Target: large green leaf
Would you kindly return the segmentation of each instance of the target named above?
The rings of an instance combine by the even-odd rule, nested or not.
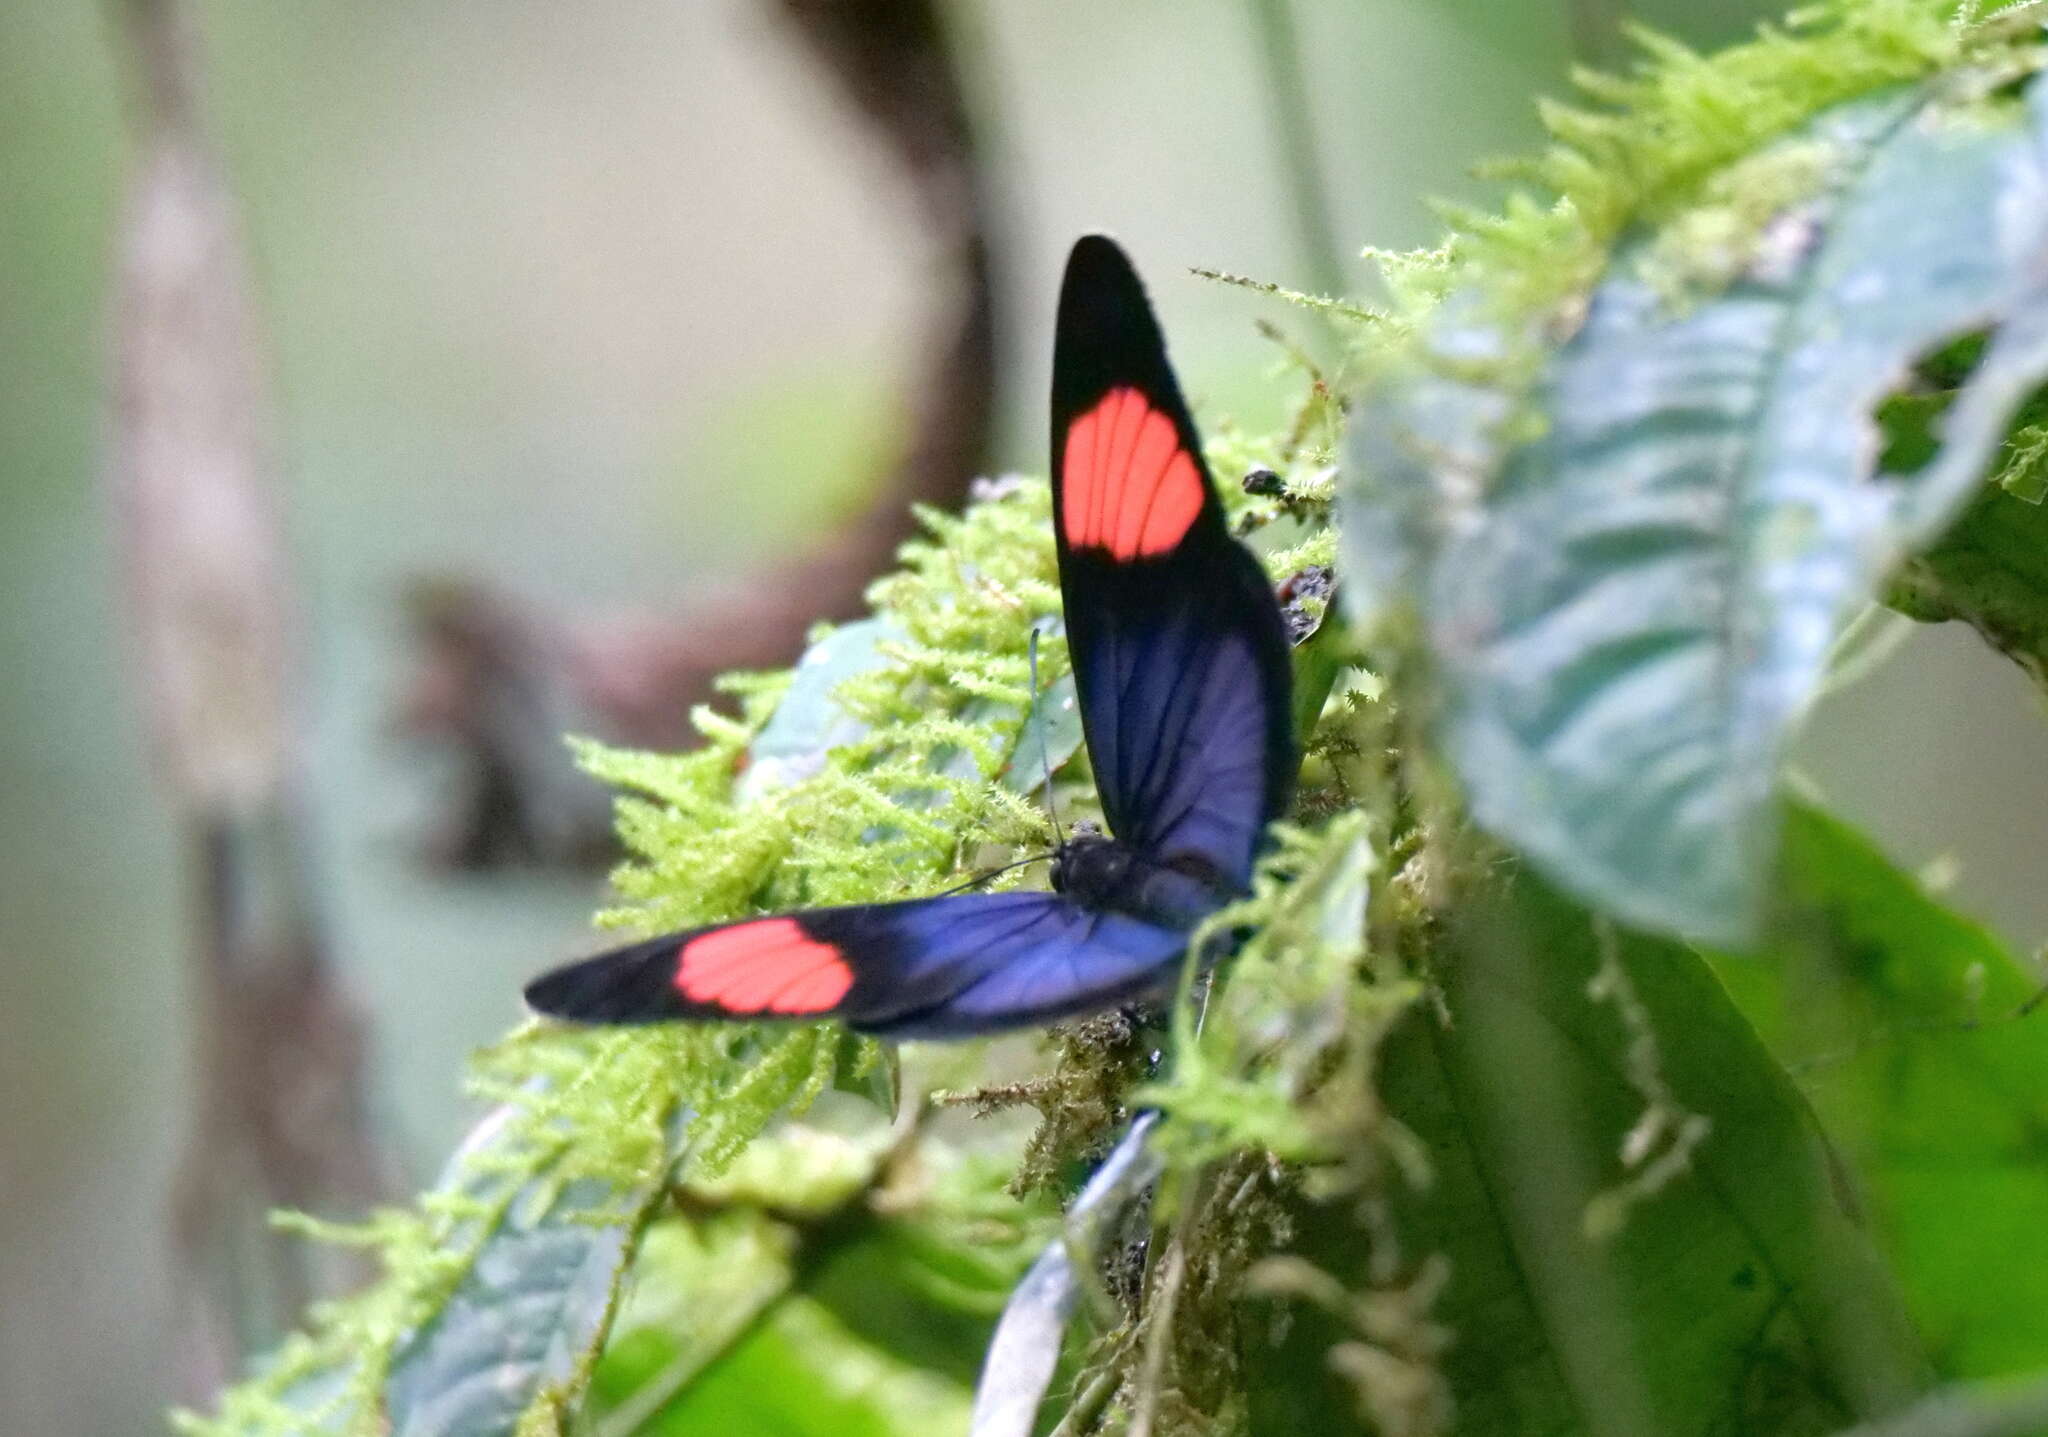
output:
[[[824,1306],[795,1294],[776,1304],[672,1403],[634,1431],[692,1437],[915,1437],[965,1431],[969,1400],[965,1387],[926,1371],[860,1339]]]
[[[826,1100],[826,1125],[792,1121],[748,1147],[728,1172],[682,1183],[675,1212],[654,1226],[633,1269],[633,1288],[593,1382],[588,1421],[606,1434],[711,1431],[741,1433],[863,1432],[912,1434],[965,1428],[969,1389],[1005,1296],[1037,1241],[1036,1211],[1000,1194],[1008,1163],[982,1163],[928,1133],[917,1149],[915,1192],[901,1188],[877,1202],[902,1135],[859,1104]],[[1000,1217],[985,1205],[1000,1199]]]
[[[1460,1437],[1820,1432],[1906,1404],[1922,1385],[1923,1367],[1899,1301],[1858,1217],[1843,1174],[1806,1104],[1697,956],[1672,943],[1611,932],[1525,874],[1491,895],[1473,895],[1449,935],[1441,1011],[1414,1009],[1380,1054],[1388,1105],[1427,1148],[1434,1181],[1396,1202],[1393,1227],[1411,1264],[1437,1252],[1448,1259],[1448,1282],[1427,1316],[1455,1333],[1441,1363],[1456,1405]],[[1669,1155],[1686,1113],[1708,1121],[1685,1167],[1654,1193],[1639,1192],[1605,1236],[1588,1219],[1615,1215],[1626,1140],[1646,1112],[1645,1084],[1660,1085],[1671,1124],[1641,1158]],[[1388,1270],[1384,1249],[1366,1266],[1349,1208],[1308,1215],[1299,1250],[1349,1280]],[[1339,1396],[1300,1383],[1259,1394],[1268,1427],[1332,1410]],[[1604,968],[1627,975],[1625,1002],[1597,1001],[1588,991]]]
[[[2048,1228],[2048,1006],[2029,1008],[2041,987],[1985,929],[1944,907],[1848,827],[1810,808],[1794,808],[1788,827],[1783,907],[1771,961],[1724,960],[1720,969],[1732,991],[1796,1074],[1868,1183],[1873,1216],[1938,1366],[1959,1378],[2048,1370],[2048,1329],[2041,1312],[2048,1271],[2040,1243]]]
[[[1524,393],[1513,358],[1538,342],[1501,334],[1473,296],[1448,302],[1422,371],[1384,385],[1364,409],[1347,538],[1353,594],[1370,610],[1403,593],[1418,603],[1445,688],[1440,730],[1478,818],[1568,889],[1633,924],[1736,945],[1753,939],[1776,839],[1775,788],[1786,736],[1816,692],[1836,630],[1905,552],[1933,538],[1972,489],[2014,408],[2048,368],[2048,303],[2037,288],[2048,245],[2047,107],[2037,81],[2025,106],[1975,97],[1960,76],[1841,105],[1705,193],[1704,209],[1623,244],[1570,341],[1540,360],[1535,386]],[[1878,476],[1874,408],[1918,356],[1960,331],[1990,329],[1984,356],[1947,415],[1942,451],[1914,473]],[[1757,193],[1783,196],[1734,255],[1701,216],[1738,219]]]
[[[1041,789],[1047,770],[1057,772],[1081,748],[1084,738],[1073,675],[1066,672],[1036,693],[1012,754],[1001,770],[1000,781],[1013,792],[1028,794]]]

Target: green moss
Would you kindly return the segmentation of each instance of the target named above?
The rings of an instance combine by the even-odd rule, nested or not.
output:
[[[1942,75],[1975,77],[1954,87],[1959,101],[1986,93],[2037,65],[2036,7],[2012,7],[1983,18],[1949,0],[1822,0],[1760,29],[1749,42],[1704,55],[1645,28],[1631,30],[1640,58],[1626,74],[1575,71],[1580,103],[1544,102],[1538,108],[1552,143],[1533,157],[1492,163],[1486,171],[1514,186],[1496,211],[1444,205],[1450,233],[1440,249],[1408,256],[1375,252],[1394,302],[1387,337],[1408,336],[1452,289],[1477,296],[1504,333],[1536,340],[1569,332],[1623,232],[1659,230],[1658,271],[1680,292],[1738,272],[1775,217],[1826,176],[1826,156],[1799,146],[1766,154],[1771,144],[1833,105],[1891,86]],[[1500,361],[1510,375],[1527,370],[1528,356],[1513,351]]]
[[[602,919],[649,932],[716,921],[763,909],[896,899],[950,887],[984,861],[1051,847],[1052,831],[1040,808],[1000,784],[1029,696],[1028,633],[1060,611],[1045,484],[1003,482],[961,516],[925,512],[926,537],[906,547],[901,568],[874,584],[869,597],[896,637],[881,643],[881,664],[842,683],[835,696],[859,732],[821,756],[815,773],[784,785],[742,785],[748,747],[790,685],[789,673],[734,675],[723,683],[739,712],[693,714],[704,742],[688,753],[652,754],[577,743],[584,767],[621,790],[618,827],[631,856],[613,876],[623,902]],[[179,1416],[185,1431],[209,1434],[383,1430],[382,1393],[410,1338],[444,1309],[515,1202],[544,1207],[573,1184],[594,1183],[619,1195],[578,1220],[639,1224],[671,1180],[704,1191],[779,1114],[800,1111],[829,1084],[872,1067],[877,1049],[829,1026],[712,1025],[581,1032],[534,1024],[477,1056],[470,1086],[499,1110],[416,1208],[385,1212],[354,1228],[291,1220],[329,1240],[376,1248],[386,1275],[361,1295],[323,1307],[254,1379],[226,1393],[217,1417]],[[1093,1042],[1086,1024],[1073,1031],[1047,1090],[1045,1123],[1024,1170],[1055,1184],[1112,1129],[1139,1066],[1133,1046]],[[1321,449],[1282,459],[1277,441],[1227,433],[1211,450],[1228,504],[1254,524],[1272,517],[1228,479],[1254,465],[1280,465],[1305,494],[1329,485],[1310,471]],[[551,1431],[587,1376],[588,1354],[575,1379],[539,1395],[521,1430]],[[1295,533],[1275,562],[1328,561],[1327,533]],[[1076,771],[1058,789],[1063,818],[1087,816],[1093,796]],[[1056,629],[1039,649],[1041,686],[1065,674],[1068,656]],[[762,1190],[788,1176],[752,1170],[740,1180]],[[998,889],[1043,879],[1022,870],[994,881]]]

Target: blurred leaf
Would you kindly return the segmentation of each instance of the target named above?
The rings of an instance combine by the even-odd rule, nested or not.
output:
[[[1148,1148],[1157,1114],[1140,1114],[1070,1206],[1063,1235],[1047,1247],[1016,1288],[990,1342],[973,1403],[971,1437],[1030,1437],[1037,1413],[1058,1364],[1065,1328],[1081,1289],[1073,1264],[1074,1248],[1092,1258],[1097,1237],[1159,1173],[1160,1161]]]
[[[800,1295],[779,1302],[654,1418],[635,1430],[642,1433],[729,1437],[919,1437],[964,1430],[967,1418],[967,1389],[895,1359],[856,1337],[825,1308]]]
[[[1995,647],[2018,663],[2037,684],[2048,688],[2048,506],[2026,500],[1997,485],[1985,485],[1939,542],[1901,568],[1884,597],[1889,606],[1923,622],[1958,620],[1968,623]]]
[[[515,1168],[468,1179],[462,1196],[478,1208],[477,1224],[493,1224],[473,1251],[465,1277],[430,1321],[395,1350],[384,1389],[385,1415],[394,1437],[486,1437],[513,1432],[536,1402],[565,1403],[577,1395],[604,1331],[638,1231],[665,1191],[659,1176],[628,1192],[588,1178],[562,1185],[545,1169],[525,1172]],[[484,1122],[451,1164],[451,1179],[466,1171],[506,1123],[502,1112]],[[457,1231],[449,1244],[458,1248],[476,1237]]]
[[[1012,758],[1002,769],[1002,783],[1014,792],[1027,795],[1042,789],[1048,766],[1055,773],[1080,749],[1084,738],[1073,675],[1066,672],[1037,692],[1017,741]]]
[[[1783,744],[1819,685],[1836,629],[1906,550],[1935,536],[1981,475],[2014,409],[2048,370],[2048,299],[2035,287],[2048,230],[2041,146],[2048,120],[2038,80],[2025,107],[1962,98],[1950,78],[1843,104],[1745,165],[1748,190],[1781,188],[1783,200],[1743,245],[1708,244],[1702,218],[1741,220],[1744,196],[1703,191],[1710,203],[1622,246],[1571,341],[1541,360],[1533,392],[1518,389],[1525,343],[1496,332],[1473,300],[1449,303],[1433,339],[1433,372],[1385,386],[1365,412],[1346,541],[1354,594],[1369,611],[1405,587],[1418,600],[1446,690],[1442,732],[1478,818],[1566,887],[1631,923],[1737,945],[1753,938],[1777,833],[1773,796]],[[1876,478],[1872,411],[1918,356],[1958,333],[1990,326],[1993,334],[1946,419],[1941,452],[1917,472]]]
[[[2020,1255],[2036,1253],[2048,1223],[2048,1008],[2028,1009],[2041,987],[1986,930],[1938,903],[1845,824],[1804,806],[1789,817],[1779,938],[1770,961],[1723,960],[1723,980],[1797,1075],[1870,1188],[1874,1219],[1901,1279],[1915,1321],[1941,1370],[1959,1378],[2007,1375],[2048,1368],[2048,1330],[2042,1323],[2039,1266]]]
[[[878,1120],[857,1135],[846,1135],[802,1122],[786,1122],[742,1150],[729,1165],[712,1176],[689,1175],[682,1184],[684,1194],[691,1200],[725,1206],[744,1204],[770,1208],[786,1218],[822,1217],[842,1208],[871,1185],[894,1135]]]
[[[1456,1397],[1461,1434],[1819,1431],[1901,1407],[1922,1385],[1922,1364],[1900,1303],[1856,1215],[1841,1169],[1807,1106],[1696,955],[1674,944],[1610,931],[1524,874],[1494,894],[1476,894],[1454,928],[1440,1017],[1420,1008],[1390,1039],[1380,1062],[1390,1107],[1428,1148],[1435,1181],[1400,1202],[1395,1222],[1404,1252],[1448,1256],[1449,1282],[1431,1315],[1457,1332],[1443,1365]],[[1685,1123],[1696,1115],[1711,1125],[1683,1159]],[[1622,1219],[1606,1238],[1589,1233],[1589,1220],[1605,1213]],[[1596,979],[1610,986],[1607,1002],[1588,996]],[[1660,1111],[1663,1131],[1645,1132],[1643,1118]]]
[[[914,1223],[878,1219],[857,1208],[829,1220],[801,1225],[743,1207],[659,1229],[647,1263],[636,1268],[636,1293],[594,1386],[600,1400],[599,1430],[609,1434],[715,1430],[779,1432],[833,1430],[830,1424],[848,1421],[854,1431],[920,1431],[915,1425],[892,1425],[900,1421],[894,1404],[905,1395],[910,1409],[900,1422],[951,1418],[949,1431],[964,1426],[968,1385],[1002,1287],[990,1287],[985,1311],[936,1300],[914,1275],[930,1254],[919,1252]],[[747,1382],[774,1381],[772,1395],[746,1392]],[[792,1328],[806,1335],[790,1352]]]
[[[841,625],[807,648],[793,671],[793,678],[769,720],[748,747],[748,766],[738,788],[742,803],[815,774],[823,768],[827,750],[858,738],[866,727],[844,709],[835,696],[839,684],[848,677],[882,668],[888,661],[880,645],[902,635],[886,619],[872,618]]]
[[[804,1408],[803,1422],[844,1420],[870,1431],[864,1392],[871,1381],[891,1390],[906,1382],[915,1404],[962,1408],[1002,1302],[1022,1265],[1020,1238],[1034,1230],[1001,1190],[1008,1166],[964,1163],[929,1136],[917,1151],[912,1201],[884,1165],[903,1135],[879,1121],[850,1137],[807,1123],[791,1122],[752,1145],[714,1181],[689,1180],[679,1192],[678,1215],[655,1226],[635,1267],[633,1289],[593,1382],[595,1426],[603,1434],[686,1430],[688,1422],[725,1423],[739,1391],[732,1371],[757,1372],[786,1361],[780,1329],[793,1322],[828,1336],[805,1378],[764,1404],[738,1430],[785,1430],[785,1401]],[[977,1215],[999,1197],[1003,1215],[992,1223]]]
[[[592,1382],[592,1407],[605,1433],[637,1431],[747,1331],[757,1318],[788,1291],[795,1277],[797,1233],[793,1227],[756,1210],[738,1208],[691,1220],[664,1221],[651,1229],[634,1269],[634,1285]]]
[[[1984,1384],[1939,1389],[1898,1415],[1839,1433],[1836,1437],[2037,1437],[2048,1428],[2048,1382],[2037,1380],[2024,1387]]]
[[[317,1236],[374,1250],[386,1269],[378,1282],[312,1310],[306,1331],[288,1338],[248,1379],[223,1392],[216,1415],[174,1414],[182,1430],[217,1437],[272,1437],[301,1432],[521,1433],[530,1437],[552,1431],[587,1379],[623,1273],[643,1224],[661,1198],[686,1130],[696,1144],[733,1142],[739,1123],[758,1127],[767,1117],[733,1099],[703,1122],[694,1117],[681,1085],[727,1097],[704,1079],[704,1066],[730,1051],[713,1035],[652,1041],[644,1033],[535,1031],[478,1054],[472,1071],[475,1090],[500,1100],[450,1160],[440,1181],[412,1207],[383,1209],[361,1226],[337,1226],[298,1216],[290,1223]],[[779,1107],[802,1078],[772,1071],[755,1101]]]
[[[804,1294],[832,1313],[851,1332],[902,1361],[969,1387],[975,1381],[992,1331],[1017,1275],[1011,1264],[983,1256],[973,1247],[950,1242],[914,1221],[877,1221],[858,1241],[838,1245],[807,1278]]]
[[[821,772],[827,751],[860,738],[867,728],[839,702],[835,691],[846,678],[884,668],[890,661],[883,645],[904,639],[903,633],[886,619],[867,619],[839,626],[807,650],[794,671],[795,676],[771,717],[748,748],[749,764],[739,786],[742,802]],[[1039,689],[999,777],[1012,792],[1028,795],[1041,785],[1047,760],[1056,772],[1081,748],[1082,732],[1072,675],[1067,672]],[[1015,717],[1015,706],[992,700],[971,701],[960,716],[969,722],[999,724]],[[974,756],[963,751],[952,754],[940,769],[964,777],[980,771]]]

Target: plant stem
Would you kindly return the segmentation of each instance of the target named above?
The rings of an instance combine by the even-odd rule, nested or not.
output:
[[[1317,158],[1305,76],[1289,0],[1252,0],[1251,11],[1265,75],[1277,169],[1294,210],[1298,241],[1309,264],[1313,288],[1329,295],[1342,294],[1346,285],[1326,187]]]

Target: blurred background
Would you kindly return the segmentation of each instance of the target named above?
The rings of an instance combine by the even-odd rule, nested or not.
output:
[[[970,472],[1041,471],[1052,295],[1066,247],[1087,228],[1117,232],[1146,273],[1203,421],[1272,424],[1291,395],[1257,319],[1312,338],[1312,318],[1187,272],[1198,265],[1312,290],[1373,291],[1357,249],[1431,242],[1430,197],[1484,199],[1473,164],[1537,144],[1534,98],[1564,93],[1571,64],[1617,57],[1621,0],[1242,0],[1238,3],[753,0],[455,0],[91,5],[0,4],[0,735],[0,1431],[141,1434],[196,1380],[173,1221],[187,1149],[208,1153],[208,1081],[262,1043],[220,1029],[241,927],[299,934],[338,1035],[328,1071],[367,1097],[358,1156],[365,1194],[424,1182],[463,1128],[462,1055],[518,1021],[520,981],[583,944],[603,892],[602,795],[564,774],[552,736],[563,728],[671,742],[709,670],[787,663],[790,605],[843,603],[902,533],[902,495],[956,503]],[[1824,706],[1800,760],[1829,798],[1907,863],[1944,865],[1959,902],[2029,949],[2048,933],[2048,890],[2038,881],[2048,737],[2032,690],[1963,630],[1916,631],[1906,656]],[[275,630],[256,646],[288,726],[282,787],[221,806],[163,753],[162,635],[149,635],[163,511],[161,426],[188,411],[170,349],[195,333],[243,351],[269,429],[239,495],[269,496],[277,523],[207,551]],[[225,189],[211,189],[251,323],[220,338],[205,287],[165,305],[148,238],[148,156],[191,122]],[[1738,37],[1771,8],[1741,0],[1658,0],[1626,12],[1704,47]]]

